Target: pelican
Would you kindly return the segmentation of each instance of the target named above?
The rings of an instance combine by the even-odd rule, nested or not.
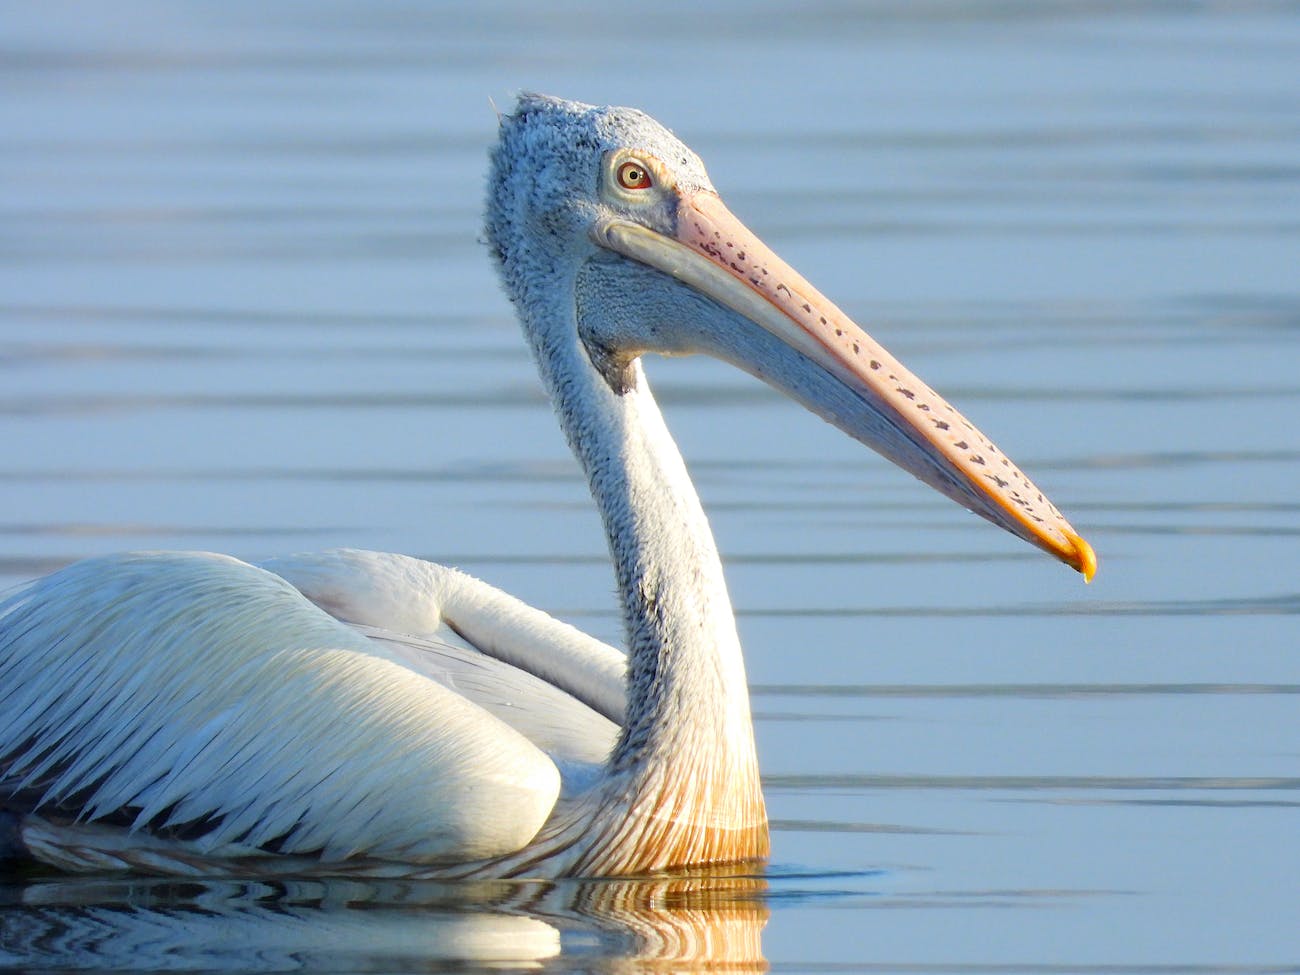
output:
[[[1097,565],[1092,550],[1028,478],[981,433],[747,230],[722,203],[695,153],[640,111],[524,94],[500,126],[487,184],[486,237],[558,418],[604,520],[628,646],[622,653],[452,568],[399,555],[347,550],[292,556],[255,565],[209,553],[134,553],[84,560],[15,589],[0,604],[0,851],[70,870],[124,869],[167,874],[316,874],[419,877],[608,876],[766,858],[769,840],[742,655],[721,564],[704,512],[646,381],[641,359],[646,355],[710,354],[759,377],[961,505],[1091,577]]]

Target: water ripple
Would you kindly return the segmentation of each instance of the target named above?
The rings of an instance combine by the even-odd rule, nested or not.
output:
[[[1280,616],[1300,615],[1300,592],[1272,596],[1190,600],[1145,600],[1080,602],[991,606],[833,607],[827,608],[793,607],[786,608],[770,607],[738,610],[738,615],[763,618],[947,617],[952,618],[1010,617],[1131,616],[1155,617],[1166,616],[1230,616],[1237,615]]]
[[[814,685],[810,684],[755,684],[750,687],[751,694],[758,697],[773,696],[848,698],[1006,698],[1025,699],[1048,698],[1159,696],[1172,695],[1300,695],[1300,684],[1254,683],[1163,683],[1118,684],[1084,683],[985,684],[857,684]]]
[[[1152,776],[1081,776],[1059,775],[1026,776],[992,775],[932,775],[910,774],[891,775],[814,773],[810,774],[772,774],[763,776],[764,785],[769,788],[801,791],[836,789],[875,790],[963,790],[986,791],[1208,791],[1275,791],[1290,792],[1300,790],[1300,777]]]

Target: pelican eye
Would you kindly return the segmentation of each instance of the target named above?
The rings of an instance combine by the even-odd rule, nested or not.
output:
[[[648,169],[644,164],[634,160],[628,160],[618,166],[616,173],[618,184],[625,190],[644,190],[649,189],[654,185]]]

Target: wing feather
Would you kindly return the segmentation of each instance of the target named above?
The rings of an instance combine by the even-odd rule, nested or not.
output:
[[[275,852],[427,862],[469,859],[508,853],[528,843],[548,816],[560,789],[556,765],[522,736],[471,702],[374,652],[374,644],[322,612],[280,578],[237,560],[205,554],[139,554],[87,560],[26,586],[0,603],[0,801],[11,808],[82,822],[101,821],[144,832],[186,828],[215,857]]]
[[[390,658],[439,683],[487,711],[523,735],[551,758],[560,770],[563,795],[573,795],[590,785],[602,770],[619,735],[619,726],[571,695],[540,678],[480,652],[447,626],[440,629],[433,638],[416,637],[358,624],[357,632],[382,645]]]
[[[626,658],[623,653],[481,581],[455,569],[403,555],[343,549],[285,557],[264,562],[262,566],[283,577],[334,618],[350,623],[374,627],[419,638],[445,638],[450,630],[480,652],[549,683],[617,724],[623,722],[626,705]]]
[[[595,781],[616,741],[626,702],[625,680],[626,658],[621,652],[459,570],[402,555],[344,549],[277,558],[262,565],[286,579],[322,609],[376,643],[374,652],[436,681],[495,715],[542,749],[560,768],[564,795],[574,795]]]

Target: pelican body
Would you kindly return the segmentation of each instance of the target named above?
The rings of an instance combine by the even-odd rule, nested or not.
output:
[[[707,353],[763,379],[943,494],[1091,577],[1093,552],[1035,486],[982,434],[756,238],[724,207],[696,154],[638,110],[590,106],[528,93],[501,123],[487,189],[486,236],[557,415],[603,517],[625,624],[626,652],[616,650],[454,569],[399,555],[347,550],[293,556],[256,565],[208,553],[135,553],[85,560],[18,588],[0,602],[0,853],[74,870],[130,869],[171,874],[347,874],[381,876],[601,876],[767,857],[769,843],[742,656],[718,553],[696,494],[646,382],[641,356]]]

